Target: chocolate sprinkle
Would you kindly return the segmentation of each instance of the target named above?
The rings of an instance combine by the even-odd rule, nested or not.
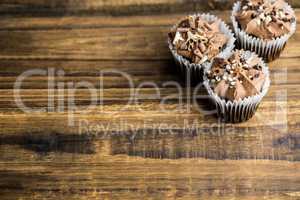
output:
[[[226,99],[231,100],[238,100],[238,99],[257,94],[261,89],[265,77],[262,71],[262,67],[257,64],[258,57],[252,57],[248,59],[245,59],[243,50],[235,52],[229,59],[225,59],[215,58],[213,62],[211,70],[207,72],[207,76],[210,81],[211,86],[218,95]],[[226,92],[228,88],[236,92]]]

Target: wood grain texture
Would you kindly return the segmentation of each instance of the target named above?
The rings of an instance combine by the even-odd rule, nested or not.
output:
[[[72,0],[65,1],[57,0],[46,0],[42,1],[36,0],[1,0],[0,14],[9,15],[41,15],[45,16],[50,15],[72,15],[76,14],[93,15],[116,15],[114,16],[123,15],[154,14],[168,13],[189,12],[195,12],[211,10],[231,10],[234,0],[158,0],[115,0],[111,1],[103,0],[84,0],[86,1]],[[300,3],[296,0],[290,0],[288,1],[294,8],[300,8]]]
[[[72,0],[65,1],[57,0],[46,0],[42,1],[34,0],[17,0],[13,1],[7,0],[1,0],[0,14],[35,15],[72,15],[76,14],[101,15],[125,15],[150,14],[186,12],[204,11],[208,9],[212,10],[219,9],[223,10],[230,9],[232,4],[233,0],[217,1],[219,0],[208,0],[210,1],[200,0],[195,1],[189,0],[125,0],[115,0],[111,1],[101,0],[84,0],[86,1]],[[293,6],[299,6],[296,2]]]
[[[300,196],[297,191],[299,190],[297,178],[299,179],[299,165],[286,162],[278,163],[274,161],[222,161],[190,160],[157,160],[155,163],[150,160],[146,161],[138,158],[128,158],[124,156],[116,156],[112,159],[107,160],[105,156],[101,156],[102,163],[83,162],[81,163],[45,163],[33,164],[23,163],[28,167],[25,167],[20,164],[11,163],[9,169],[1,165],[1,175],[5,177],[0,183],[3,188],[9,187],[13,194],[8,191],[2,191],[4,199],[18,198],[27,199],[33,198],[62,199],[66,197],[70,199],[171,199],[177,198],[180,199],[257,199],[265,198],[270,199],[296,199]],[[64,153],[59,158],[65,158]],[[222,171],[229,172],[223,175]],[[93,155],[90,160],[94,160]]]
[[[185,11],[199,8],[189,8],[196,2],[186,6],[186,1],[162,0],[138,1],[106,1],[102,0],[70,1],[1,0],[0,14],[4,14],[0,21],[0,118],[0,199],[160,199],[216,199],[221,200],[242,199],[246,200],[275,199],[300,199],[300,106],[299,29],[291,39],[281,58],[269,64],[271,73],[272,85],[268,94],[262,102],[255,116],[247,122],[239,124],[221,124],[214,115],[203,112],[213,108],[206,99],[198,99],[194,105],[182,78],[177,74],[166,44],[166,34],[170,26],[183,16]],[[71,93],[54,87],[54,102],[47,108],[49,92],[47,82],[49,77],[45,75],[35,75],[25,79],[19,96],[27,106],[36,109],[46,108],[45,112],[25,113],[16,105],[13,87],[19,75],[32,69],[64,71],[64,76],[60,77],[55,76],[56,83],[78,83],[85,80],[95,86],[97,105],[89,108],[91,94],[86,88],[70,89]],[[120,70],[132,77],[134,86],[147,82],[154,82],[160,90],[160,95],[152,86],[146,86],[136,91],[134,101],[127,105],[131,98],[127,79],[116,74],[107,74],[101,77],[101,70]],[[177,81],[183,89],[183,94],[179,94],[176,87],[164,85],[168,81]],[[213,11],[217,15],[228,22],[228,11]],[[68,111],[69,99],[73,96],[77,107]],[[214,5],[216,1],[206,1],[201,10]],[[134,15],[118,17],[104,16],[109,13],[116,15]],[[161,102],[164,97],[169,97],[163,108]],[[298,1],[291,1],[294,6],[299,5]],[[300,11],[296,10],[298,19],[300,19]],[[202,88],[198,94],[205,94]],[[150,15],[136,16],[137,13]],[[104,85],[99,84],[102,78]],[[183,103],[178,102],[179,96]],[[223,5],[222,1],[217,5]],[[171,15],[165,13],[176,13]]]
[[[2,50],[0,53],[0,59],[63,59],[92,60],[158,60],[170,58],[170,53],[167,47],[166,36],[172,23],[166,26],[159,25],[157,21],[156,28],[147,26],[121,27],[105,27],[76,29],[34,30],[30,30],[0,31],[0,37],[5,39],[0,42],[0,47]],[[293,37],[291,38],[285,51],[281,57],[299,57],[299,43],[296,42],[300,34],[298,29]],[[119,18],[115,18],[111,21],[117,22]],[[161,18],[170,18],[166,15]],[[148,20],[153,20],[148,15]],[[299,11],[297,11],[297,16],[299,15]],[[80,20],[78,25],[80,26]],[[164,20],[159,21],[163,22]]]

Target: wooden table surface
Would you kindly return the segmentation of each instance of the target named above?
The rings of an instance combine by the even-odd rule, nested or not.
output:
[[[300,34],[299,27],[279,59],[269,64],[271,72],[272,85],[256,114],[250,121],[239,124],[221,124],[215,116],[199,111],[191,101],[190,91],[174,70],[174,65],[166,44],[166,35],[170,26],[187,13],[197,11],[210,11],[228,22],[231,4],[227,1],[147,0],[117,0],[111,1],[101,0],[69,1],[53,0],[0,0],[0,196],[0,200],[24,199],[229,199],[300,199]],[[16,103],[13,89],[16,83],[20,83],[19,75],[34,69],[39,69],[41,73],[23,79],[19,96],[24,104],[33,109],[45,109],[38,112],[24,112]],[[66,86],[73,86],[82,83],[89,83],[98,97],[96,106],[90,108],[91,91],[87,88],[81,87],[65,90]],[[131,96],[128,79],[115,71],[121,71],[131,77],[134,88],[134,100],[128,104]],[[300,4],[298,0],[290,1],[295,8],[298,19],[300,19]],[[179,82],[183,89],[181,95],[175,86],[167,83],[168,81]],[[202,99],[197,102],[203,109],[208,102]],[[165,111],[161,109],[161,100],[168,99],[164,105]],[[50,80],[54,80],[53,90],[48,88]],[[76,109],[70,110],[73,96]],[[110,69],[111,73],[100,74]],[[159,94],[153,85],[159,88]],[[177,100],[181,96],[182,104]]]

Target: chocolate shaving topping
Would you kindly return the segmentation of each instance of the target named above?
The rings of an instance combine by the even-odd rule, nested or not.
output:
[[[248,59],[245,59],[244,52],[241,50],[235,52],[229,59],[215,58],[212,65],[211,70],[207,72],[207,76],[210,82],[210,84],[216,94],[222,98],[232,101],[242,99],[249,96],[253,96],[259,93],[261,90],[265,80],[265,76],[260,65],[260,61],[258,57],[252,57]]]
[[[219,27],[220,23],[219,21],[212,22],[208,22],[204,20],[198,16],[188,16],[180,22],[178,26],[173,30],[169,34],[169,38],[171,39],[172,43],[176,49],[178,54],[184,57],[190,61],[197,64],[201,64],[207,61],[211,61],[214,57],[218,55],[228,41],[226,35],[222,34]]]
[[[246,31],[248,34],[264,39],[270,40],[284,35],[291,31],[291,25],[295,20],[295,16],[285,10],[285,6],[286,4],[284,0],[242,0],[241,10],[235,15],[242,29]]]

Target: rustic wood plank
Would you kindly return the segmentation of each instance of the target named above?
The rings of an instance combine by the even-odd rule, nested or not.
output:
[[[101,71],[108,70],[118,70],[129,74],[133,76],[155,76],[161,74],[165,75],[169,74],[174,76],[176,71],[174,63],[171,59],[167,60],[150,61],[140,60],[136,60],[131,61],[125,60],[120,60],[100,61],[102,60],[94,61],[87,61],[57,60],[0,60],[0,75],[3,77],[12,77],[20,75],[28,70],[37,69],[45,70],[47,71],[51,69],[55,72],[61,70],[64,72],[64,76],[71,77],[78,77],[82,76],[97,77],[101,75]],[[291,60],[291,65],[297,65],[298,60]],[[112,76],[112,74],[107,74],[108,76]],[[278,65],[283,65],[279,63]]]
[[[88,0],[84,1],[72,0],[67,1],[53,0],[46,0],[42,1],[34,0],[28,0],[24,1],[20,0],[11,1],[7,0],[1,0],[0,14],[20,14],[24,16],[25,14],[30,15],[58,15],[79,14],[114,15],[123,15],[163,13],[186,12],[203,10],[209,10],[222,9],[220,10],[230,9],[232,4],[233,0],[219,1],[214,0],[210,1],[198,0],[200,1],[180,0],[131,0],[127,1],[121,0],[108,1],[104,0]],[[297,3],[293,3],[294,6],[297,6]]]
[[[177,104],[179,96],[184,102],[192,98],[191,95],[186,95],[187,91],[184,87],[184,81],[181,81],[179,76],[172,72],[174,64],[168,61],[149,62],[143,61],[109,61],[105,62],[97,61],[93,62],[87,61],[25,61],[0,61],[0,81],[1,85],[0,102],[0,108],[2,112],[13,110],[18,110],[15,101],[13,89],[17,76],[27,70],[36,68],[40,69],[57,68],[65,71],[65,76],[62,78],[55,78],[56,80],[54,88],[57,88],[57,83],[64,83],[64,89],[54,90],[54,106],[50,109],[57,109],[58,102],[67,105],[70,98],[74,96],[75,101],[78,106],[90,105],[91,94],[89,90],[83,88],[77,89],[73,96],[73,93],[67,94],[74,89],[67,91],[67,83],[71,82],[76,84],[82,81],[88,81],[95,89],[97,102],[106,105],[126,104],[131,99],[130,92],[136,93],[135,100],[139,103],[146,103],[152,102],[158,105],[162,99],[169,96],[168,102]],[[270,64],[272,75],[271,79],[273,80],[269,95],[264,99],[271,102],[276,100],[277,91],[286,92],[289,100],[292,105],[299,97],[298,79],[299,73],[298,67],[299,59],[280,59]],[[34,76],[25,79],[22,85],[23,90],[20,91],[20,96],[23,102],[28,106],[35,108],[46,107],[48,104],[48,76]],[[99,78],[101,70],[111,69],[115,66],[119,66],[114,68],[127,73],[133,80],[134,88],[138,88],[142,84],[149,81],[156,85],[160,90],[160,94],[157,94],[157,90],[150,86],[144,86],[140,89],[135,91],[128,89],[129,83],[127,79],[121,76],[112,74]],[[173,86],[165,86],[164,84],[170,81],[177,81],[183,88],[183,95],[180,97],[178,89]],[[205,94],[202,88],[199,94]],[[100,79],[104,81],[104,85],[101,85]],[[277,80],[282,76],[283,80]],[[287,67],[286,63],[289,63]]]
[[[66,127],[67,121],[66,117],[63,113],[59,114],[27,114],[8,115],[1,115],[1,127],[0,146],[0,173],[2,177],[0,184],[2,197],[7,198],[22,196],[22,198],[43,197],[52,198],[53,194],[66,198],[86,197],[101,199],[103,194],[108,194],[108,198],[136,199],[153,197],[164,198],[171,195],[187,199],[205,198],[220,199],[236,198],[243,199],[258,199],[262,197],[278,199],[289,199],[293,196],[297,198],[299,174],[299,151],[299,124],[292,125],[295,115],[289,120],[289,132],[285,132],[283,127],[259,125],[253,119],[249,122],[238,125],[229,125],[215,124],[214,132],[206,132],[205,125],[196,131],[179,128],[172,133],[167,129],[157,130],[147,126],[139,131],[133,131],[100,133],[79,134],[78,127]],[[198,113],[191,118],[184,114],[177,115],[178,122],[171,118],[174,114],[163,117],[152,112],[157,109],[150,107],[145,119],[150,119],[152,125],[156,123],[177,123],[185,119],[192,123]],[[92,124],[114,124],[113,115],[78,114],[75,118],[88,120]],[[136,108],[132,108],[133,112],[122,113],[124,117],[136,125],[141,116],[135,117]],[[238,161],[226,161],[204,160],[199,158],[220,159],[233,159]],[[282,160],[290,161],[261,161],[256,159]],[[269,118],[263,117],[265,123]],[[215,130],[221,125],[220,131]],[[201,123],[204,120],[197,117]],[[210,125],[209,118],[205,118]],[[243,159],[255,159],[251,161]]]
[[[0,37],[6,39],[0,41],[0,48],[2,49],[0,53],[0,59],[44,59],[87,60],[154,60],[169,59],[171,56],[166,41],[168,28],[163,28],[137,27],[133,28],[106,28],[100,29],[68,30],[31,31],[0,31]],[[285,51],[283,52],[281,57],[298,57],[299,53],[300,43],[296,42],[300,34],[298,29],[294,36],[290,39]]]
[[[48,88],[47,83],[48,76],[54,72],[56,81],[67,83],[72,82],[77,83],[81,81],[87,81],[92,84],[96,88],[116,88],[128,88],[130,84],[128,79],[124,75],[117,73],[121,71],[132,78],[133,84],[136,86],[147,81],[155,83],[158,87],[162,87],[163,83],[169,81],[175,81],[179,83],[183,82],[176,73],[176,69],[172,60],[152,61],[154,62],[144,61],[69,61],[37,60],[33,61],[21,60],[17,61],[9,60],[2,60],[0,63],[0,89],[13,89],[17,77],[28,70],[39,69],[44,70],[47,75],[44,76],[40,75],[34,75],[27,78],[23,81],[22,87],[23,89],[38,88],[42,89]],[[60,70],[64,73],[60,78],[56,75]],[[116,71],[108,73],[107,72],[112,70]],[[104,85],[101,85],[101,81],[103,81]]]
[[[20,75],[28,70],[39,69],[44,71],[47,75],[34,75],[26,78],[22,83],[22,89],[44,89],[48,88],[48,77],[52,76],[56,83],[55,89],[58,82],[66,84],[70,82],[78,83],[82,81],[86,81],[92,84],[96,88],[125,88],[129,87],[129,82],[125,76],[123,75],[115,73],[103,73],[107,70],[118,70],[125,73],[132,78],[133,83],[135,87],[138,87],[139,85],[148,81],[154,83],[161,88],[167,81],[175,81],[182,85],[184,82],[176,72],[176,68],[173,60],[151,61],[108,61],[73,61],[39,60],[32,61],[24,60],[2,60],[0,63],[0,89],[12,89],[14,86],[17,79]],[[297,84],[300,71],[298,69],[299,58],[288,58],[284,59],[280,59],[274,62],[270,63],[270,70],[272,74],[284,74],[286,69],[286,82],[282,84]],[[59,71],[63,71],[64,75],[60,77],[56,75]],[[104,85],[100,85],[101,81],[103,81]],[[51,75],[52,70],[55,76]],[[272,84],[278,84],[276,81]]]
[[[75,15],[75,16],[46,17],[28,17],[24,16],[20,17],[16,16],[3,16],[0,22],[0,30],[37,30],[60,29],[76,29],[93,28],[130,27],[138,27],[142,26],[145,27],[152,26],[150,27],[165,26],[171,26],[179,21],[183,17],[187,14],[184,13],[177,14],[172,14],[166,15],[164,14],[156,15],[125,16],[79,16]],[[230,24],[230,19],[231,11],[226,10],[224,11],[212,11],[209,13],[216,15]],[[297,20],[300,16],[299,9],[296,9]]]
[[[131,0],[127,1],[121,0],[108,1],[104,0],[87,0],[83,1],[73,0],[66,1],[54,0],[46,0],[42,1],[34,0],[17,0],[13,1],[7,0],[1,0],[0,14],[16,14],[24,16],[25,14],[30,15],[69,15],[74,14],[117,15],[125,15],[169,13],[188,12],[194,12],[212,10],[227,10],[231,9],[234,0],[226,0],[222,1],[214,0],[209,1],[201,0],[196,1],[186,0]],[[292,6],[296,7],[300,7],[299,1],[289,0]]]
[[[11,110],[12,111],[1,112],[1,126],[3,134],[29,132],[36,132],[36,130],[44,131],[51,130],[56,130],[57,132],[68,131],[65,128],[69,119],[72,120],[74,116],[75,123],[78,125],[79,121],[85,119],[89,121],[102,124],[105,126],[111,123],[123,123],[129,125],[124,127],[125,131],[132,125],[137,129],[143,128],[145,122],[149,122],[145,128],[151,128],[151,125],[160,123],[168,125],[176,124],[175,129],[177,126],[182,129],[185,122],[192,122],[195,120],[201,123],[205,126],[209,124],[215,125],[218,121],[213,115],[199,111],[196,106],[188,105],[186,104],[180,105],[173,103],[164,105],[165,110],[158,110],[162,106],[157,103],[151,102],[145,102],[142,104],[125,106],[124,104],[104,105],[92,108],[82,107],[68,111],[63,110],[59,112],[55,111],[49,112],[42,112],[34,113],[31,115],[22,112]],[[280,101],[273,105],[268,101],[263,101],[262,104],[253,119],[248,122],[233,125],[236,127],[249,127],[274,125],[274,126],[278,125],[279,127],[285,123],[289,123],[286,125],[298,125],[299,118],[298,105],[295,101],[289,101],[289,105],[285,105],[285,102]],[[110,128],[116,131],[119,127],[113,127]],[[286,116],[287,122],[283,121]],[[202,110],[212,110],[207,108]],[[290,130],[292,133],[293,129]]]
[[[169,27],[177,20],[184,15],[176,15],[173,17],[166,15],[151,18],[151,16],[137,17],[131,17],[120,19],[119,17],[109,18],[105,17],[83,18],[80,19],[76,18],[35,18],[32,20],[29,18],[21,20],[14,18],[7,18],[1,22],[3,28],[0,32],[0,36],[6,40],[0,40],[0,59],[62,59],[66,60],[70,59],[91,60],[152,60],[170,59],[170,55],[166,43],[166,37]],[[296,42],[299,36],[299,30],[291,39],[286,50],[281,57],[298,57],[299,43]],[[217,12],[218,15],[227,21],[229,17],[225,17],[224,13]],[[15,23],[10,22],[15,19]]]
[[[298,199],[299,182],[299,164],[293,164],[286,162],[279,163],[275,161],[230,161],[182,160],[178,161],[162,160],[148,160],[124,157],[120,157],[108,158],[102,157],[102,162],[98,164],[94,163],[64,163],[26,164],[27,168],[20,164],[11,163],[10,165],[0,164],[1,174],[3,178],[0,182],[1,187],[6,188],[10,188],[1,192],[6,200],[12,197],[19,197],[23,199],[38,198],[44,198],[55,199],[59,198],[78,199],[152,199],[172,199],[176,198],[185,199],[197,199],[201,198],[206,199],[259,199],[263,198],[272,199]]]
[[[87,89],[80,89],[69,88],[53,90],[53,94],[52,95],[54,108],[50,106],[51,109],[57,109],[57,104],[62,103],[65,105],[72,105],[68,102],[73,99],[77,106],[82,106],[89,105],[92,98],[99,104],[109,105],[118,104],[124,105],[128,103],[137,104],[145,102],[152,102],[156,104],[171,103],[178,104],[179,101],[184,101],[183,103],[194,100],[194,96],[188,92],[194,92],[196,88],[192,88],[189,90],[182,87],[180,91],[177,87],[160,87],[156,88],[150,87],[141,87],[139,88],[134,88],[130,89],[126,88],[96,89],[92,93]],[[48,89],[22,89],[16,97],[12,89],[5,89],[1,90],[0,108],[2,112],[8,111],[13,108],[18,108],[15,101],[18,96],[24,104],[32,108],[47,107],[50,101],[48,95],[50,96]],[[286,99],[280,100],[279,96],[281,91],[292,103],[299,99],[299,89],[298,84],[284,84],[280,83],[277,85],[272,85],[267,96],[264,99],[271,102],[276,101],[286,101]],[[206,93],[202,87],[197,94],[200,95],[206,95]],[[166,103],[163,99],[167,99]]]
[[[52,29],[61,29],[92,28],[115,27],[119,28],[122,27],[135,27],[146,26],[144,27],[153,26],[170,26],[178,22],[185,15],[181,13],[181,14],[160,15],[132,16],[92,16],[77,16],[47,17],[32,17],[4,16],[0,22],[0,30],[27,30]],[[212,11],[212,15],[213,14],[217,15],[223,19],[229,21],[230,11]]]
[[[217,123],[209,116],[201,116],[196,113],[192,114],[168,112],[175,117],[166,118],[166,114],[145,110],[145,112],[149,117],[147,118],[133,111],[128,111],[128,114],[121,113],[119,117],[112,118],[113,112],[85,114],[74,114],[75,126],[67,126],[68,118],[67,113],[20,115],[22,114],[8,115],[0,115],[1,119],[12,120],[7,122],[1,122],[1,127],[6,127],[1,130],[0,156],[1,162],[21,162],[41,162],[40,156],[45,155],[46,162],[71,162],[75,159],[65,154],[64,158],[60,159],[60,153],[73,153],[75,157],[81,155],[78,161],[87,162],[86,154],[101,157],[105,152],[109,152],[108,156],[125,155],[144,158],[161,159],[200,158],[221,160],[225,159],[236,160],[248,159],[253,160],[261,159],[276,160],[286,160],[292,162],[300,161],[299,150],[299,124],[295,123],[299,118],[299,113],[289,118],[288,129],[279,121],[275,121],[272,116],[259,113],[249,122],[236,125]],[[107,139],[110,145],[106,146],[106,149],[96,149]],[[102,162],[100,158],[93,161]],[[54,155],[50,157],[46,156],[52,153]]]
[[[153,61],[141,60],[111,60],[107,61],[103,60],[90,61],[80,60],[82,61],[62,60],[0,60],[0,76],[5,77],[12,77],[20,75],[28,70],[36,69],[47,70],[52,69],[56,72],[60,70],[64,71],[64,75],[68,77],[75,77],[86,76],[95,77],[99,76],[102,70],[119,70],[129,74],[133,76],[154,76],[160,74],[164,76],[169,74],[174,76],[178,76],[175,64],[170,56],[170,59]],[[268,63],[270,70],[274,73],[282,73],[283,70],[287,70],[287,75],[294,75],[291,73],[296,73],[299,71],[299,67],[300,58],[281,58]]]

